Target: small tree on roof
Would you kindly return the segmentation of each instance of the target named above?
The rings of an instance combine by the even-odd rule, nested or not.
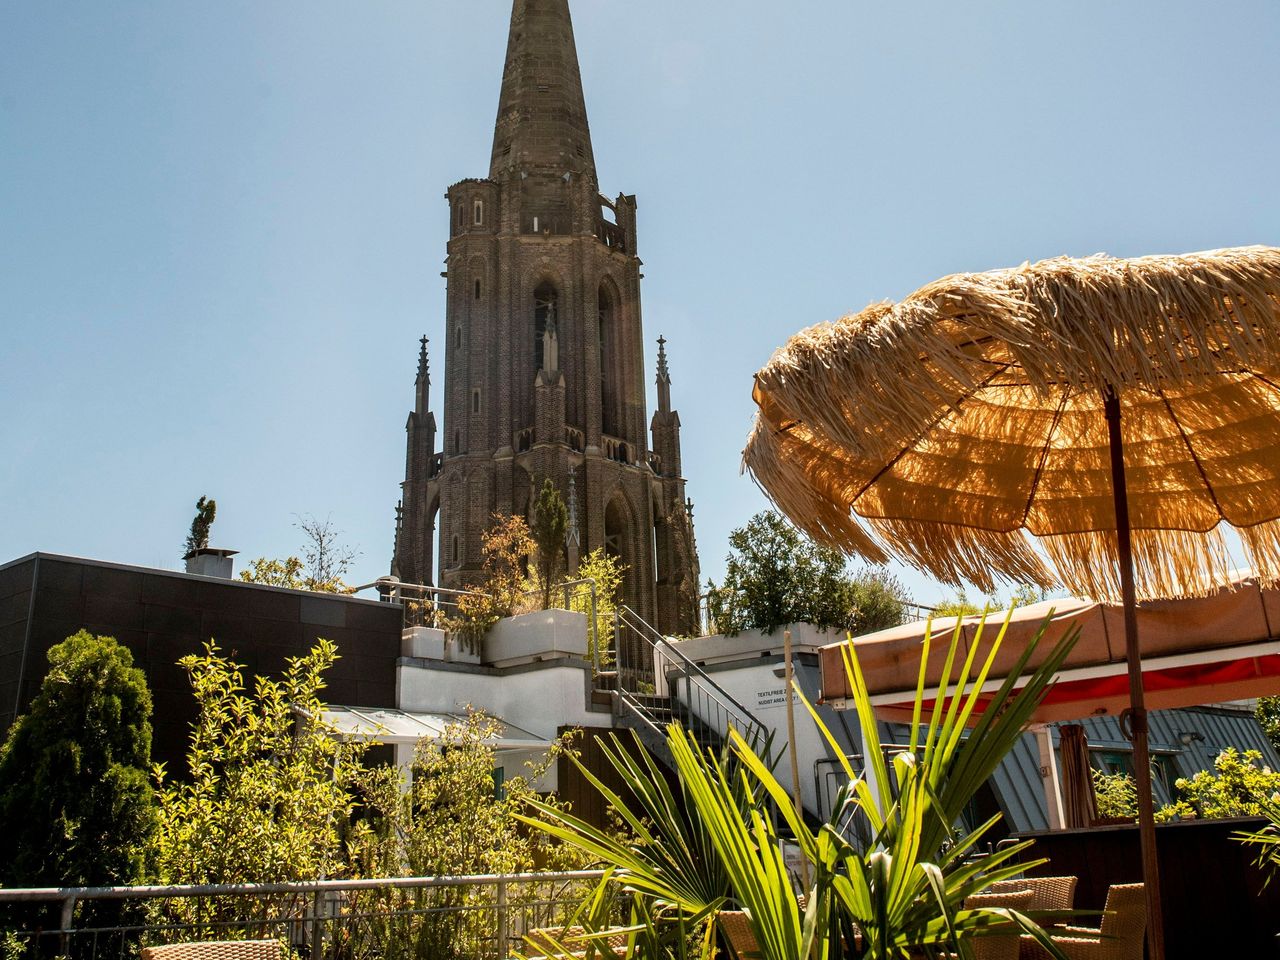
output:
[[[190,530],[185,543],[185,554],[189,555],[197,551],[208,547],[210,530],[216,514],[216,501],[201,495],[196,505],[196,513],[191,523]]]
[[[551,591],[563,564],[566,534],[568,527],[568,510],[553,481],[548,477],[544,481],[532,513],[532,524],[530,533],[536,546],[536,564],[543,595],[542,604],[544,609],[550,606]]]

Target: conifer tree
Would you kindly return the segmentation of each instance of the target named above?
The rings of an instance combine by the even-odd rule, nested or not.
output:
[[[551,591],[559,573],[565,548],[565,539],[568,526],[568,510],[553,481],[548,477],[544,481],[533,510],[530,532],[537,549],[537,570],[543,593],[543,609],[549,608]]]
[[[49,650],[50,669],[28,713],[18,718],[0,752],[0,886],[89,886],[133,884],[144,878],[144,853],[156,822],[150,767],[152,701],[143,672],[133,665],[132,654],[113,639],[81,631]]]

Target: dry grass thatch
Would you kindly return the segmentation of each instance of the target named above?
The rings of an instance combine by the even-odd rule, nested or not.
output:
[[[1120,395],[1139,596],[1199,595],[1228,579],[1222,522],[1238,528],[1250,563],[1269,581],[1280,580],[1280,369],[1280,248],[1246,247],[1179,256],[1060,258],[1006,270],[952,276],[927,285],[897,304],[885,303],[796,334],[757,375],[754,395],[760,411],[745,453],[745,464],[786,515],[816,538],[876,561],[898,555],[948,583],[968,580],[987,590],[999,579],[1063,585],[1086,596],[1113,600],[1119,593],[1104,392],[1112,388]]]

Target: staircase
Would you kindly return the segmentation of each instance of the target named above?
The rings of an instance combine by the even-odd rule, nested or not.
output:
[[[614,692],[615,712],[619,725],[634,730],[647,748],[673,770],[674,763],[666,742],[666,725],[678,721],[703,748],[718,752],[726,745],[730,729],[735,729],[770,764],[770,731],[700,667],[678,650],[668,639],[627,606],[621,606],[615,617],[615,640],[617,688]]]

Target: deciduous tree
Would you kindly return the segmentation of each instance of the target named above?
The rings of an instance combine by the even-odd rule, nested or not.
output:
[[[905,610],[906,595],[899,581],[884,572],[866,571],[850,577],[843,554],[812,542],[775,511],[757,513],[746,526],[735,530],[729,536],[730,549],[723,588],[711,585],[712,613],[718,629],[729,635],[748,629],[758,629],[768,634],[784,624],[803,623],[862,632],[900,623]]]
[[[180,661],[190,677],[198,708],[187,759],[187,780],[161,784],[159,825],[155,846],[159,878],[166,883],[227,883],[302,880],[334,875],[343,863],[339,834],[354,805],[352,786],[360,773],[363,745],[337,739],[322,720],[324,673],[338,659],[334,644],[322,639],[306,656],[291,658],[281,680],[254,677],[247,688],[243,667],[224,657],[212,642],[201,656],[189,656]]]

